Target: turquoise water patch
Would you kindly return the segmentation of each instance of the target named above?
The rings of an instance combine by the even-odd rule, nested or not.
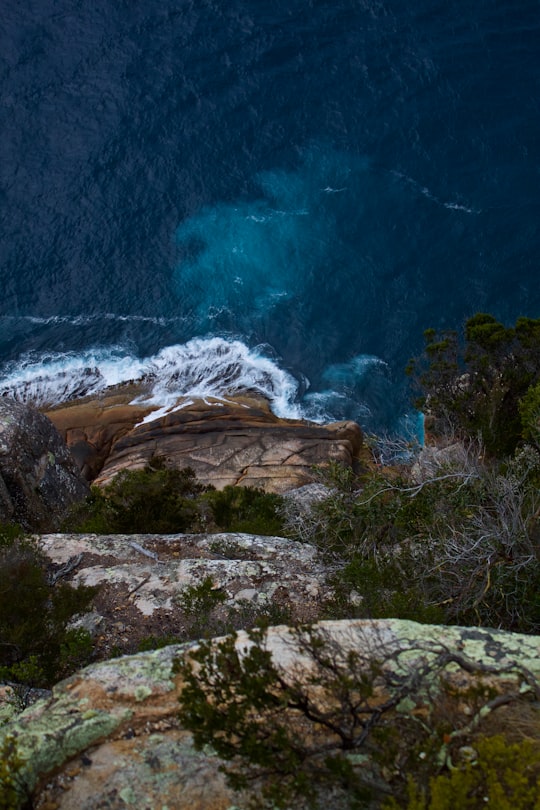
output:
[[[284,305],[307,302],[319,280],[330,275],[335,261],[344,248],[343,238],[337,234],[337,222],[345,210],[350,217],[350,182],[357,183],[359,172],[365,171],[365,164],[357,158],[335,152],[309,149],[296,169],[263,172],[256,177],[256,185],[261,196],[207,206],[181,224],[176,235],[180,258],[175,274],[175,292],[195,320],[194,328],[198,332],[230,327],[232,321],[238,331],[251,332],[256,328],[256,317],[267,319],[273,311],[282,316]]]

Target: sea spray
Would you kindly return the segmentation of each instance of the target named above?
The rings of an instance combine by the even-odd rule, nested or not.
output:
[[[321,375],[320,384],[312,389],[309,380],[299,372],[294,373],[282,368],[267,346],[249,347],[238,339],[213,335],[166,347],[151,356],[139,358],[124,347],[97,348],[79,353],[31,353],[5,364],[0,371],[0,396],[9,396],[45,409],[84,396],[96,396],[113,386],[135,382],[138,390],[131,402],[153,406],[148,420],[189,405],[196,399],[214,402],[247,393],[264,397],[275,414],[283,418],[300,419],[320,423],[352,419],[369,431],[375,431],[390,397],[393,382],[387,363],[372,355],[358,355],[345,362],[328,366]],[[411,434],[410,418],[400,414],[394,428],[399,434]]]
[[[285,418],[301,418],[301,411],[297,399],[299,385],[294,377],[256,349],[250,349],[239,340],[228,340],[218,337],[192,339],[185,344],[163,348],[155,357],[149,360],[145,380],[151,384],[151,395],[143,397],[146,403],[158,405],[163,410],[174,408],[179,397],[195,399],[215,398],[219,399],[247,392],[255,393],[268,399],[275,414]]]
[[[57,405],[81,396],[99,393],[111,386],[134,380],[143,382],[146,393],[138,398],[165,411],[174,408],[179,398],[222,398],[250,391],[267,398],[276,414],[288,418],[300,418],[301,412],[297,399],[300,384],[293,376],[257,349],[251,349],[239,340],[230,340],[220,337],[195,338],[185,344],[166,347],[153,356],[140,359],[117,347],[93,350],[80,353],[49,353],[42,355],[30,354],[15,362],[7,363],[0,378],[0,395],[7,396],[42,407]]]

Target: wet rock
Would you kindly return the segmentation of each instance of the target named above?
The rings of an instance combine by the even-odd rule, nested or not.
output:
[[[128,404],[126,394],[111,393],[98,399],[69,404],[63,408],[49,412],[50,417],[62,432],[77,458],[81,468],[89,479],[99,473],[95,483],[105,485],[121,470],[143,468],[155,453],[164,456],[176,467],[192,467],[202,482],[220,489],[227,485],[257,486],[272,492],[284,492],[313,481],[313,467],[335,461],[351,466],[362,448],[362,434],[359,426],[350,421],[323,426],[298,420],[281,419],[273,414],[265,400],[247,397],[237,397],[225,400],[202,400],[179,402],[179,409],[153,419],[148,406]]]

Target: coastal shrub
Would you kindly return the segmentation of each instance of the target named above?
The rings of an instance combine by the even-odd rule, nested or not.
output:
[[[220,757],[232,765],[224,770],[233,789],[244,790],[258,780],[262,781],[262,791],[256,806],[285,807],[316,807],[320,787],[338,785],[347,792],[347,807],[357,807],[369,792],[357,778],[349,761],[336,750],[324,750],[317,722],[322,713],[313,719],[313,737],[306,742],[303,710],[309,710],[309,705],[301,707],[297,719],[291,720],[286,712],[290,706],[305,698],[305,691],[294,679],[286,680],[275,666],[270,653],[262,646],[263,630],[257,629],[249,631],[251,646],[240,656],[237,650],[234,636],[229,637],[216,646],[205,641],[193,653],[194,668],[190,662],[176,662],[185,684],[180,699],[180,716],[182,724],[192,732],[195,745],[199,750],[209,743]],[[372,691],[368,681],[357,684],[367,700]]]
[[[285,526],[291,535],[316,545],[324,555],[350,559],[355,556],[372,557],[391,553],[405,541],[422,537],[447,525],[448,521],[460,521],[469,511],[476,498],[476,475],[468,466],[457,469],[447,467],[439,469],[426,481],[412,480],[407,466],[374,468],[360,475],[348,474],[341,483],[332,473],[329,480],[325,469],[323,479],[329,490],[327,497],[314,502],[308,512],[297,514],[289,510]]]
[[[175,601],[184,614],[184,627],[175,642],[179,642],[202,638],[210,638],[257,626],[266,626],[272,624],[290,623],[292,619],[289,610],[271,602],[256,603],[243,600],[225,606],[227,596],[224,590],[216,586],[211,576],[207,576],[200,583],[188,586]]]
[[[21,774],[24,761],[17,749],[16,739],[9,734],[4,739],[0,747],[0,810],[21,810],[27,805],[28,793]]]
[[[535,385],[530,387],[520,402],[519,409],[521,420],[522,433],[524,438],[532,442],[537,446],[540,446],[540,382]]]
[[[480,435],[488,453],[497,458],[512,454],[524,436],[520,408],[520,404],[530,388],[540,383],[540,319],[518,318],[514,327],[506,327],[489,314],[479,313],[467,320],[462,335],[455,331],[437,332],[431,328],[424,333],[425,346],[423,355],[410,361],[407,371],[414,379],[420,394],[417,405],[431,415],[434,429],[439,432],[454,431],[460,438],[475,438]]]
[[[175,533],[195,530],[200,527],[204,517],[197,497],[209,489],[197,481],[195,474],[191,468],[178,469],[167,467],[164,459],[156,456],[143,470],[125,470],[118,474],[109,485],[101,489],[93,488],[91,497],[72,512],[65,524],[66,529],[83,532],[108,533]]]
[[[171,534],[185,532],[226,531],[270,535],[283,532],[283,522],[278,511],[282,500],[278,495],[269,494],[257,488],[227,486],[221,493],[199,482],[192,468],[177,469],[169,466],[163,457],[155,456],[143,470],[126,470],[118,474],[110,484],[103,488],[93,487],[91,495],[86,501],[75,506],[64,523],[63,530],[103,534],[130,533]]]
[[[0,548],[9,546],[16,540],[24,536],[24,532],[21,526],[16,523],[0,523]]]
[[[287,528],[291,535],[314,544],[340,568],[332,579],[335,597],[326,607],[328,617],[397,617],[421,621],[494,626],[521,632],[537,632],[540,628],[540,557],[537,552],[540,539],[540,452],[530,444],[519,447],[514,456],[500,461],[484,458],[482,445],[454,443],[450,452],[430,456],[415,465],[414,473],[402,465],[397,468],[377,468],[340,484],[335,475],[327,497],[312,504],[310,511],[287,513]]]
[[[346,565],[330,578],[329,583],[333,588],[333,596],[324,606],[324,617],[331,619],[354,618],[395,618],[433,624],[444,623],[445,615],[443,608],[429,603],[426,594],[418,584],[416,561],[412,558],[406,559],[402,554],[399,559],[395,557],[376,560],[372,558],[353,557]]]
[[[516,743],[510,743],[500,734],[492,737],[478,738],[468,750],[473,760],[461,763],[452,770],[431,778],[428,789],[418,788],[413,779],[409,780],[407,810],[481,810],[487,806],[496,810],[538,810],[540,806],[540,747],[538,743],[526,739]],[[384,810],[398,810],[403,806],[391,800],[384,804]]]
[[[180,636],[168,634],[162,635],[152,635],[143,637],[139,642],[137,646],[137,652],[143,652],[160,649],[169,646],[180,643],[184,640]]]
[[[249,642],[240,644],[234,635],[217,642],[203,642],[175,665],[182,676],[180,714],[181,724],[192,732],[196,749],[210,745],[225,763],[222,769],[234,790],[251,791],[251,807],[402,808],[410,802],[409,810],[440,810],[465,807],[478,808],[480,804],[459,802],[462,795],[475,799],[488,795],[492,807],[505,810],[511,805],[497,802],[505,795],[521,809],[538,810],[538,746],[519,740],[515,745],[499,739],[482,740],[482,726],[500,707],[513,705],[514,716],[519,716],[540,686],[524,668],[529,694],[519,694],[510,684],[503,694],[492,687],[496,665],[473,661],[441,645],[404,640],[390,647],[374,634],[337,643],[320,627],[301,627],[291,631],[280,647],[289,663],[282,666],[267,648],[263,629],[249,631]],[[475,682],[467,689],[461,686],[468,672],[475,672]],[[287,646],[300,656],[298,667],[291,664]],[[447,784],[453,802],[443,803]],[[472,751],[474,759],[466,766],[464,756]],[[503,662],[499,674],[508,674],[508,664]],[[505,744],[510,752],[507,763],[504,759]],[[430,805],[421,803],[427,795]]]
[[[97,589],[84,586],[72,587],[66,583],[57,582],[53,584],[48,575],[46,560],[34,540],[22,537],[7,538],[4,534],[0,548],[0,569],[2,573],[0,588],[0,678],[32,684],[34,686],[46,686],[72,671],[88,658],[91,648],[86,634],[68,628],[68,624],[71,618],[87,608]]]
[[[540,468],[540,454],[534,447],[526,446],[516,452],[514,457],[498,464],[491,464],[483,469],[474,489],[477,498],[459,520],[448,521],[429,536],[427,542],[433,558],[430,581],[432,597],[436,602],[444,602],[448,620],[455,623],[497,626],[513,631],[536,632],[540,629],[540,559],[538,554],[540,494],[538,479]]]
[[[223,590],[215,585],[211,576],[207,576],[200,583],[188,586],[176,599],[177,604],[184,614],[186,627],[184,631],[185,639],[203,637],[212,634],[218,629],[219,624],[213,614],[216,608],[226,600],[226,595]]]
[[[283,520],[279,511],[283,500],[279,495],[265,492],[260,488],[227,486],[221,491],[210,491],[204,496],[204,500],[209,504],[214,523],[220,530],[234,532],[242,532],[263,535],[273,535],[282,536],[284,532]]]

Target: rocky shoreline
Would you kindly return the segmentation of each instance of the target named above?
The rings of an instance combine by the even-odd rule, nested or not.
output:
[[[156,454],[166,457],[173,467],[192,467],[201,482],[221,489],[227,485],[257,486],[267,491],[281,493],[314,481],[313,467],[335,461],[351,467],[361,454],[363,445],[362,431],[355,422],[342,422],[324,425],[297,420],[281,419],[271,412],[268,402],[262,398],[248,395],[222,399],[180,400],[175,411],[152,418],[152,408],[143,404],[133,404],[134,391],[131,385],[128,390],[113,390],[97,398],[86,398],[46,412],[62,435],[87,480],[95,481],[99,485],[108,484],[121,469],[140,469]]]

